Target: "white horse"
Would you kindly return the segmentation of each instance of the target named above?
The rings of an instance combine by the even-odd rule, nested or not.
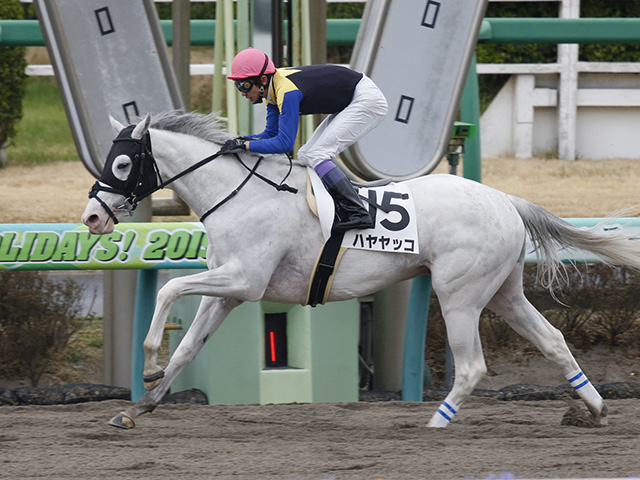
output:
[[[304,305],[312,272],[323,243],[320,224],[309,208],[304,193],[307,187],[307,170],[295,165],[287,181],[299,194],[273,188],[287,176],[290,165],[283,154],[263,158],[251,153],[214,155],[231,134],[221,129],[216,116],[174,112],[144,118],[138,125],[126,127],[111,119],[118,135],[107,158],[101,179],[95,186],[81,220],[93,234],[111,233],[118,216],[134,207],[139,199],[168,184],[202,218],[209,240],[206,272],[170,280],[158,293],[156,310],[144,344],[145,356],[144,379],[148,392],[135,404],[112,419],[110,424],[122,428],[134,428],[137,416],[154,410],[184,367],[188,365],[233,309],[245,301],[271,301]],[[502,317],[509,325],[530,341],[561,370],[587,406],[596,424],[606,424],[607,406],[583,374],[560,333],[524,298],[522,281],[525,240],[527,231],[536,247],[548,287],[561,278],[563,268],[555,252],[557,247],[570,247],[594,253],[608,263],[640,267],[640,244],[619,233],[613,235],[578,229],[536,205],[481,184],[452,175],[429,175],[405,182],[415,200],[420,254],[373,252],[348,249],[335,276],[328,301],[339,301],[369,295],[392,284],[429,273],[441,306],[456,367],[453,388],[428,424],[432,427],[445,427],[486,372],[478,328],[480,313],[485,306]],[[184,295],[203,295],[195,320],[164,370],[156,361],[171,304]],[[243,183],[233,198],[230,193]],[[187,169],[199,163],[196,171]]]

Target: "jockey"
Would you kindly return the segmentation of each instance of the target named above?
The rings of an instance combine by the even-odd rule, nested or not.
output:
[[[244,97],[254,104],[265,102],[267,111],[265,132],[229,140],[222,148],[227,152],[244,150],[265,154],[292,152],[297,134],[299,115],[314,114],[328,114],[305,145],[298,150],[298,159],[315,170],[335,202],[337,219],[333,228],[340,231],[369,228],[373,226],[371,217],[351,183],[333,161],[339,154],[379,124],[387,113],[387,102],[379,88],[365,75],[340,66],[332,65],[315,65],[290,68],[277,68],[265,53],[257,49],[249,48],[238,53],[232,63],[230,78]]]

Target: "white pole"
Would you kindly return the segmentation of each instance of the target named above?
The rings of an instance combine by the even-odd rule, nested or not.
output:
[[[223,66],[224,50],[224,2],[216,2],[216,19],[214,49],[214,72],[212,98],[212,112],[218,112],[223,110],[223,93],[224,85],[222,71]]]
[[[233,0],[224,0],[225,7],[224,12],[225,44],[225,56],[227,64],[227,72],[229,72],[232,61],[235,55],[235,43],[234,20]],[[236,89],[230,85],[230,81],[226,81],[227,101],[227,107],[228,129],[231,134],[238,135],[237,102]]]

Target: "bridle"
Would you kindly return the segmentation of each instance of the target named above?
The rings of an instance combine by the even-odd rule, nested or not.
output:
[[[146,133],[139,139],[132,138],[131,133],[136,126],[131,125],[122,130],[114,140],[101,175],[92,187],[88,196],[97,200],[111,218],[115,224],[119,223],[114,212],[125,212],[132,216],[140,201],[184,176],[214,160],[226,152],[220,150],[214,154],[203,159],[167,180],[163,181],[156,161],[152,152],[150,134]],[[200,217],[201,222],[236,195],[253,176],[272,186],[278,191],[284,191],[296,194],[298,190],[284,183],[292,171],[292,157],[287,154],[290,163],[288,172],[279,184],[257,173],[257,169],[264,157],[259,156],[252,168],[245,164],[237,153],[233,153],[234,157],[249,173],[238,187],[211,208]],[[120,180],[113,173],[112,168],[114,160],[122,154],[128,155],[132,163],[131,170],[126,180]],[[97,195],[101,191],[122,195],[125,199],[124,203],[113,210]]]
[[[113,141],[113,145],[108,154],[101,176],[92,187],[89,193],[89,199],[94,198],[98,201],[115,223],[118,223],[115,213],[98,195],[100,191],[118,194],[126,197],[123,205],[116,207],[115,211],[124,211],[131,215],[141,200],[158,189],[161,182],[159,171],[151,150],[151,143],[148,133],[139,139],[132,138],[131,134],[135,126],[127,126]],[[132,163],[131,170],[126,180],[117,179],[112,170],[114,160],[123,153],[130,158]]]

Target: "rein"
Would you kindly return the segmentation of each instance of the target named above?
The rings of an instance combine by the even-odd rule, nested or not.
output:
[[[163,181],[156,161],[152,154],[150,136],[148,131],[141,140],[119,137],[113,140],[114,146],[121,142],[135,143],[140,146],[140,151],[132,157],[132,170],[130,176],[137,174],[132,188],[130,184],[132,179],[128,178],[126,182],[115,180],[124,184],[123,188],[115,188],[104,181],[106,167],[109,163],[109,158],[113,158],[112,151],[108,156],[107,162],[100,180],[95,182],[89,194],[89,198],[95,198],[113,220],[115,224],[119,223],[114,212],[97,194],[102,191],[120,194],[126,198],[122,206],[116,208],[115,211],[125,211],[132,214],[140,201],[159,190],[164,188],[184,176],[209,163],[226,152],[220,151],[203,159],[167,180]],[[237,153],[232,153],[236,159],[249,173],[238,186],[232,192],[206,212],[200,218],[201,222],[236,195],[248,182],[253,175],[278,190],[296,194],[299,190],[284,183],[292,171],[292,157],[287,154],[290,163],[288,172],[279,184],[258,173],[257,169],[264,157],[260,155],[252,168],[245,164]],[[154,185],[150,187],[144,183],[146,179],[153,180]],[[145,171],[145,166],[151,166],[151,172]]]
[[[219,208],[236,195],[246,184],[252,176],[255,176],[266,183],[273,187],[278,191],[285,191],[296,194],[299,190],[284,183],[290,174],[292,169],[292,160],[291,155],[287,154],[290,164],[289,170],[281,182],[277,184],[269,179],[257,173],[257,169],[264,157],[260,155],[252,169],[245,164],[237,153],[233,153],[235,157],[242,166],[249,171],[249,173],[237,188],[206,212],[199,218],[201,222]],[[175,176],[171,181],[176,180]],[[216,155],[220,155],[219,151]]]

